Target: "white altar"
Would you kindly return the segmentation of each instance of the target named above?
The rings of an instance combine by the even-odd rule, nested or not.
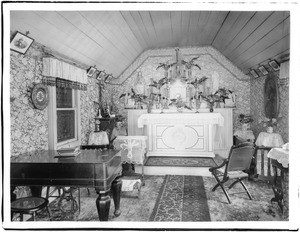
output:
[[[137,121],[137,127],[140,128],[147,126],[148,145],[148,156],[181,156],[214,157],[214,137],[216,129],[215,125],[222,127],[224,126],[224,117],[219,113],[165,113],[163,114],[142,114]]]

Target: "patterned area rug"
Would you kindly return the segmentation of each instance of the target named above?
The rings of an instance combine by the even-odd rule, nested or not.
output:
[[[186,221],[186,222],[190,221],[211,221],[210,216],[205,190],[203,179],[201,176],[182,176],[166,175],[164,181],[162,185],[160,193],[157,199],[156,204],[150,217],[150,221],[175,221],[179,222]]]
[[[146,162],[145,166],[173,166],[192,167],[209,167],[216,166],[216,163],[213,158],[207,157],[149,157],[147,161]]]

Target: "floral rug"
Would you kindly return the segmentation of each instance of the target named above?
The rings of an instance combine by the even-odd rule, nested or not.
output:
[[[164,180],[164,182],[162,185],[160,193],[153,211],[150,217],[150,221],[179,221],[177,222],[186,221],[184,222],[193,221],[193,222],[200,221],[210,221],[210,217],[205,190],[203,178],[200,176],[189,176],[167,175]]]
[[[230,222],[257,221],[264,222],[271,226],[270,221],[288,221],[288,218],[284,217],[277,203],[270,200],[274,195],[271,185],[265,182],[256,180],[252,181],[244,180],[246,185],[254,200],[250,200],[238,183],[233,189],[228,190],[232,203],[228,204],[227,200],[222,190],[218,188],[213,193],[211,190],[217,182],[214,177],[207,177],[193,176],[189,177],[177,176],[168,176],[169,180],[166,184],[166,176],[145,176],[145,185],[141,189],[140,197],[137,197],[136,192],[122,192],[121,199],[121,214],[118,218],[114,216],[114,204],[112,199],[111,203],[109,217],[109,222],[149,222],[150,220],[178,220],[191,222],[193,220],[199,220],[215,222],[219,222],[232,221]],[[91,187],[89,195],[86,188],[81,188],[81,208],[80,212],[71,213],[70,208],[70,202],[63,201],[64,212],[59,209],[57,199],[50,203],[50,207],[53,215],[53,223],[55,226],[55,221],[74,221],[83,222],[99,221],[95,201],[98,195]],[[49,221],[48,213],[45,210],[37,214],[37,221]],[[163,209],[159,208],[158,199],[163,199],[166,205],[172,206],[164,213]],[[203,215],[195,215],[194,212],[199,212],[200,206],[206,213]],[[77,201],[77,190],[73,193]],[[236,192],[243,192],[238,194]],[[83,226],[85,224],[78,224]],[[197,184],[197,186],[192,185]]]
[[[174,166],[193,167],[211,167],[216,166],[216,163],[213,158],[207,157],[149,157],[146,162],[145,166]]]

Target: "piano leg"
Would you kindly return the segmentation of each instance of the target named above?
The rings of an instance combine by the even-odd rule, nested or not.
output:
[[[108,221],[110,205],[111,199],[109,195],[109,191],[107,192],[97,192],[98,194],[98,196],[96,200],[96,205],[98,213],[99,219],[101,221]]]
[[[117,218],[121,213],[120,208],[120,198],[121,194],[122,182],[120,178],[118,176],[112,183],[112,188],[111,186],[112,192],[115,207],[115,211],[114,214]]]

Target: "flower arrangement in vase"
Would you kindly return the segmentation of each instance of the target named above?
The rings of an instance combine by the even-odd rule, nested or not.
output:
[[[262,123],[264,128],[266,128],[267,132],[269,133],[273,133],[274,129],[275,128],[276,128],[278,123],[281,118],[280,116],[276,118],[269,118],[265,117],[264,119],[259,119],[259,123]]]
[[[119,99],[123,98],[124,96],[125,98],[125,104],[127,104],[127,99],[128,97],[133,100],[134,100],[135,107],[141,108],[142,103],[144,104],[148,104],[148,100],[147,99],[149,98],[145,95],[141,94],[137,94],[134,90],[133,88],[132,88],[130,93],[124,93],[120,95]]]
[[[215,94],[210,94],[206,96],[202,95],[200,95],[204,101],[205,100],[208,103],[210,108],[210,112],[213,112],[213,108],[215,103],[220,102],[221,100],[220,96],[219,96]]]
[[[219,88],[215,93],[215,95],[219,96],[221,102],[225,103],[225,99],[229,99],[229,95],[232,94],[232,91],[223,87],[224,88]]]
[[[171,103],[168,105],[171,106],[173,105],[177,107],[177,111],[180,112],[182,112],[184,108],[191,110],[192,109],[188,106],[186,104],[182,99],[183,98],[179,97],[175,99],[170,99]]]

